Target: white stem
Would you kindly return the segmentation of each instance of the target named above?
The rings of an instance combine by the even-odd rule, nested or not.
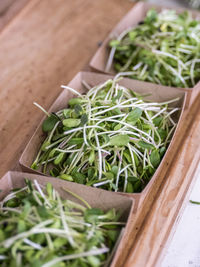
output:
[[[50,114],[41,106],[37,103],[35,102],[33,102],[33,104],[43,111],[49,118]]]
[[[68,261],[70,260],[79,258],[92,256],[99,255],[103,254],[108,252],[110,250],[106,247],[104,247],[104,248],[92,250],[89,251],[76,254],[70,255],[65,256],[56,258],[42,265],[42,267],[51,267],[51,266],[63,261]]]
[[[50,203],[44,194],[41,188],[36,179],[34,179],[34,184],[36,188],[40,194],[41,196],[45,201],[48,205],[50,207],[52,207],[51,203]]]
[[[124,185],[123,192],[126,192],[127,185],[128,181],[128,177],[127,168],[125,171],[125,178]]]
[[[96,131],[95,132],[95,138],[97,146],[99,159],[99,181],[102,177],[102,156],[100,146],[98,137]]]
[[[66,89],[70,91],[74,94],[79,95],[77,96],[83,97],[83,95],[79,93],[79,92],[72,88],[68,86],[62,85],[61,84],[61,88],[62,88]]]
[[[44,248],[41,246],[41,245],[34,242],[29,239],[26,238],[23,240],[25,244],[27,244],[35,249],[40,250]]]

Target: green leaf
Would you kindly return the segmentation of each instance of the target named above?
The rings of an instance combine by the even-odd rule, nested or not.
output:
[[[105,172],[104,174],[106,178],[110,180],[114,179],[114,174],[111,172]]]
[[[95,154],[94,150],[91,150],[88,160],[90,165],[92,165],[93,161],[94,163],[95,158]]]
[[[52,137],[51,141],[53,142],[58,140],[59,139],[63,137],[63,134],[57,133],[55,132],[53,136]],[[61,124],[59,124],[57,130],[58,128],[58,132],[59,130],[62,131],[63,129],[63,128]]]
[[[120,123],[118,124],[114,127],[114,131],[119,131],[117,130],[121,129],[122,125]]]
[[[80,184],[85,184],[86,180],[85,175],[81,173],[77,172],[75,174],[74,172],[74,176],[73,174],[75,182],[79,183]]]
[[[55,157],[54,156],[57,151],[56,148],[55,148],[51,150],[49,154],[49,158]]]
[[[81,117],[81,124],[82,126],[86,124],[88,122],[88,118],[87,114],[84,113]]]
[[[135,153],[133,153],[136,166],[140,165],[139,164],[139,160]]]
[[[117,230],[108,230],[108,235],[110,239],[114,242],[116,241],[119,235],[119,231]]]
[[[134,31],[130,31],[128,34],[131,41],[134,41],[136,36],[137,36],[137,32],[133,30]]]
[[[129,182],[137,182],[139,179],[137,177],[133,176],[129,176],[128,179]]]
[[[143,141],[139,141],[138,144],[141,148],[148,149],[153,149],[154,147],[154,146],[150,144]]]
[[[60,164],[63,159],[64,159],[65,155],[65,154],[66,153],[62,152],[55,158],[54,163],[56,165]]]
[[[142,186],[141,180],[137,180],[139,181],[135,182],[133,188],[134,188],[134,192],[140,192],[142,189],[141,185]]]
[[[143,122],[142,127],[143,131],[147,131],[151,130],[152,126],[149,124],[144,124]]]
[[[110,185],[113,190],[118,190],[118,188],[115,184],[111,182]]]
[[[156,20],[158,14],[156,10],[153,8],[151,9],[147,12],[147,15],[144,21],[149,24],[150,24]]]
[[[45,206],[38,206],[37,209],[38,214],[43,218],[48,218],[49,214],[47,208],[46,210]]]
[[[166,151],[166,147],[161,147],[159,151],[161,157],[163,157]]]
[[[63,114],[65,118],[69,118],[70,116],[71,109],[64,109],[63,112]]]
[[[46,151],[48,146],[52,143],[48,140],[46,141],[42,144],[41,149],[42,151]]]
[[[121,146],[125,146],[129,143],[130,139],[128,135],[119,135],[112,137],[109,142],[109,145],[112,146],[116,146],[120,147]]]
[[[99,216],[104,214],[104,213],[101,209],[97,208],[93,208],[86,210],[86,214],[89,215],[98,215]]]
[[[112,169],[111,169],[113,174],[116,175],[118,172],[118,167],[117,166],[113,166]]]
[[[62,122],[64,126],[71,128],[79,126],[79,125],[81,122],[81,120],[79,119],[67,118],[69,119],[64,119]]]
[[[50,171],[51,176],[56,177],[59,175],[59,170],[56,168],[54,168],[51,170]]]
[[[23,218],[28,216],[29,212],[30,214],[31,206],[32,205],[28,200],[24,199],[23,200],[24,205],[23,212],[22,211],[21,215]]]
[[[44,132],[48,132],[52,130],[57,122],[59,121],[59,118],[53,114],[52,114],[44,120],[42,124],[42,129]]]
[[[37,162],[33,162],[31,166],[31,169],[35,170],[39,169],[38,168]]]
[[[121,42],[117,40],[114,40],[110,41],[109,45],[112,47],[117,47],[120,43]]]
[[[62,179],[69,181],[73,181],[73,179],[71,175],[65,174],[61,174],[59,177]]]
[[[131,182],[129,182],[127,183],[126,192],[129,193],[133,193],[134,191],[133,186]]]
[[[26,230],[26,224],[24,220],[19,219],[18,221],[17,228],[17,232],[20,233],[27,231]]]
[[[82,98],[74,97],[76,98],[71,98],[68,103],[71,107],[72,107],[77,104],[81,104],[82,102]]]
[[[50,198],[52,197],[53,187],[51,183],[47,183],[46,188],[47,193]]]
[[[134,122],[138,120],[142,115],[142,111],[143,112],[140,108],[135,108],[134,110],[130,112],[127,118],[127,121],[130,122]]]
[[[30,261],[31,263],[32,261],[31,267],[38,267],[43,265],[42,262],[38,259],[34,258],[34,260],[33,262],[31,258]],[[59,267],[60,267],[60,266],[59,265]]]
[[[117,115],[121,114],[121,110],[118,108],[116,108],[110,111],[111,116],[112,115]]]
[[[191,200],[190,199],[190,203],[200,205],[200,202],[195,201]]]
[[[72,145],[77,144],[75,145],[83,144],[84,139],[82,138],[77,138],[79,137],[75,138],[71,138],[68,142],[69,145]]]
[[[109,210],[108,210],[104,216],[103,215],[101,219],[104,219],[114,221],[116,217],[116,212],[114,208],[113,208]]]
[[[0,241],[3,241],[5,238],[5,234],[0,228]]]
[[[124,151],[123,155],[124,155],[128,162],[128,163],[132,163],[132,161],[131,156],[129,150],[128,152]]]
[[[110,140],[109,136],[105,134],[102,134],[102,138],[103,138],[105,143],[108,143]]]
[[[66,238],[58,237],[53,241],[53,245],[56,249],[60,248],[68,243],[68,240]]]
[[[123,90],[118,90],[117,96],[113,98],[113,102],[114,102],[119,99],[120,99],[120,98],[123,94]]]
[[[158,167],[158,166],[160,162],[160,155],[158,151],[157,150],[153,150],[151,153],[150,158],[150,160],[152,164],[155,168]]]
[[[82,112],[82,108],[81,105],[77,104],[75,104],[74,109],[75,113],[78,115]]]
[[[90,266],[94,267],[98,267],[101,266],[101,260],[97,257],[99,256],[88,256],[87,259],[90,265]]]
[[[101,209],[95,208],[90,208],[92,209],[87,209],[84,214],[84,217],[87,222],[91,223],[95,223],[99,221],[98,217],[102,215],[103,215],[103,211]]]
[[[167,131],[162,129],[158,129],[158,133],[159,133],[161,139],[164,140],[166,139],[167,135]]]
[[[95,172],[94,168],[89,168],[88,171],[88,177],[89,179],[93,179],[95,174]]]

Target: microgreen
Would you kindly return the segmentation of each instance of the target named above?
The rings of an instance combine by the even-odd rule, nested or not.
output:
[[[190,203],[200,205],[200,202],[196,201],[190,200]]]
[[[174,119],[174,115],[180,109],[171,107],[170,104],[179,100],[175,99],[161,103],[145,101],[141,95],[119,84],[117,79],[121,79],[118,74],[112,81],[111,79],[90,89],[87,94],[83,95],[76,93],[77,97],[70,99],[69,106],[64,109],[54,113],[59,119],[54,126],[52,130],[49,130],[47,136],[40,149],[36,158],[33,163],[32,168],[37,169],[52,176],[71,181],[112,191],[117,191],[133,193],[142,191],[155,172],[169,144],[176,126]],[[46,119],[43,124],[48,128],[48,122]],[[70,91],[74,92],[74,89],[70,88]],[[52,118],[50,113],[48,118]],[[50,126],[53,122],[49,122]]]
[[[110,71],[112,64],[117,72],[129,72],[129,77],[135,79],[151,82],[168,86],[181,87],[194,87],[196,83],[200,80],[200,40],[199,36],[200,32],[200,21],[193,19],[188,11],[178,14],[173,10],[164,10],[159,13],[155,9],[150,9],[147,14],[142,23],[134,27],[127,29],[118,36],[117,40],[111,40],[109,46],[110,44],[111,49],[106,68],[106,71]]]
[[[106,261],[110,256],[115,243],[117,240],[120,230],[124,223],[118,222],[119,214],[113,209],[106,211],[91,207],[84,199],[65,188],[64,190],[71,194],[75,197],[82,201],[84,205],[79,204],[66,199],[61,199],[59,194],[50,183],[45,187],[39,184],[35,179],[33,183],[29,180],[26,180],[26,186],[20,189],[16,189],[10,192],[0,203],[0,264],[2,267],[13,266],[19,267],[24,266],[41,266],[46,267],[55,266],[59,267],[70,266],[83,266],[94,267],[103,266]]]

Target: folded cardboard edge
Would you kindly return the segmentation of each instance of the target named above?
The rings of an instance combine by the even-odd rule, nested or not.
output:
[[[63,180],[41,175],[34,174],[21,172],[17,172],[9,171],[0,179],[0,189],[2,190],[0,193],[0,198],[1,198],[8,194],[9,191],[14,188],[19,188],[25,185],[25,178],[32,180],[32,181],[36,179],[39,183],[39,184],[44,185],[50,182],[59,193],[62,198],[67,198],[78,203],[83,204],[82,202],[64,190],[66,188],[85,199],[92,207],[98,207],[104,210],[107,210],[113,208],[120,209],[123,211],[122,216],[126,220],[130,211],[131,207],[135,201],[125,196],[118,195],[113,192],[108,191],[96,188],[93,188],[79,184],[77,184]]]
[[[143,83],[140,81],[124,78],[121,82],[123,85],[135,90],[137,92],[146,94],[151,93],[153,94],[149,96],[149,100],[164,101],[177,97],[177,96],[182,97],[178,104],[182,109],[181,113],[179,117],[178,126],[184,110],[185,100],[185,93],[175,88],[167,87],[167,91],[165,86],[157,85],[150,83]],[[44,174],[39,171],[34,170],[30,168],[30,166],[36,156],[41,143],[44,139],[44,135],[41,128],[43,119],[39,125],[25,149],[19,161],[23,171],[44,175]],[[71,81],[68,85],[81,92],[85,91],[83,86],[81,82],[82,79],[86,81],[90,86],[93,86],[113,77],[108,75],[103,74],[99,74],[88,72],[79,72]],[[139,199],[142,193],[148,191],[148,189],[156,179],[159,174],[160,170],[163,168],[166,156],[170,153],[172,145],[175,144],[176,134],[176,130],[174,135],[165,155],[162,160],[158,168],[149,183],[141,193],[135,193],[131,194],[125,193],[120,193],[120,194],[129,196],[135,199],[135,211],[137,210]],[[69,91],[64,89],[58,97],[48,111],[57,111],[67,106],[68,99],[72,97],[72,95]]]

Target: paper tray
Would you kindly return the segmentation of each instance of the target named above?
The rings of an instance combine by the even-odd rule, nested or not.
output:
[[[144,190],[140,193],[135,193],[131,194],[127,193],[119,193],[122,194],[127,195],[135,199],[135,211],[137,208],[140,200],[147,195],[150,191],[159,186],[167,170],[169,164],[173,158],[173,151],[172,147],[176,145],[176,141],[178,137],[176,134],[184,109],[186,93],[175,88],[152,84],[153,83],[142,83],[138,81],[126,78],[125,78],[119,83],[141,94],[152,94],[145,99],[147,99],[160,102],[169,100],[178,97],[181,99],[177,102],[172,104],[172,106],[176,106],[181,108],[182,110],[177,120],[178,124],[170,144],[157,170]],[[41,172],[31,169],[30,167],[37,154],[42,142],[45,138],[45,134],[43,133],[41,128],[42,122],[40,122],[39,126],[26,147],[19,161],[23,171],[31,172],[33,173],[42,174]],[[99,74],[88,72],[79,72],[74,78],[68,85],[82,93],[86,91],[82,84],[82,80],[85,80],[89,85],[93,86],[103,82],[110,78],[110,76],[103,74]],[[53,111],[55,112],[66,107],[69,99],[72,97],[72,93],[65,89],[64,89],[50,108],[49,112]]]
[[[121,212],[121,216],[120,220],[126,223],[124,230],[119,241],[119,244],[115,252],[112,262],[110,266],[117,267],[117,263],[118,259],[123,251],[123,249],[128,241],[128,232],[131,227],[131,221],[130,216],[132,212],[134,204],[130,198],[104,190],[89,187],[78,184],[72,183],[59,179],[26,173],[14,172],[7,172],[0,180],[0,189],[2,190],[0,193],[0,200],[4,197],[14,188],[20,188],[26,185],[25,184],[24,179],[27,178],[32,181],[36,179],[40,185],[46,185],[49,181],[60,194],[62,196],[60,197],[69,199],[78,203],[82,203],[70,194],[66,192],[62,189],[64,187],[77,194],[81,197],[85,199],[93,208],[99,208],[104,210],[108,210],[114,207],[116,210]]]
[[[110,73],[105,70],[110,50],[108,46],[110,40],[117,37],[120,33],[129,28],[135,26],[141,21],[144,19],[149,9],[154,8],[159,12],[163,9],[169,8],[175,10],[179,13],[188,9],[181,8],[167,7],[151,4],[142,2],[135,4],[133,8],[127,13],[113,29],[108,36],[104,41],[93,57],[90,62],[90,67],[96,71],[108,74],[112,74],[116,73],[112,67]],[[188,92],[187,96],[186,107],[189,107],[193,102],[196,96],[200,90],[200,81],[192,88],[178,88],[183,91]],[[194,11],[195,10],[190,10],[193,16],[200,19],[200,12]],[[139,82],[143,83],[145,82],[141,81]],[[177,87],[173,87],[171,88],[175,88]]]

